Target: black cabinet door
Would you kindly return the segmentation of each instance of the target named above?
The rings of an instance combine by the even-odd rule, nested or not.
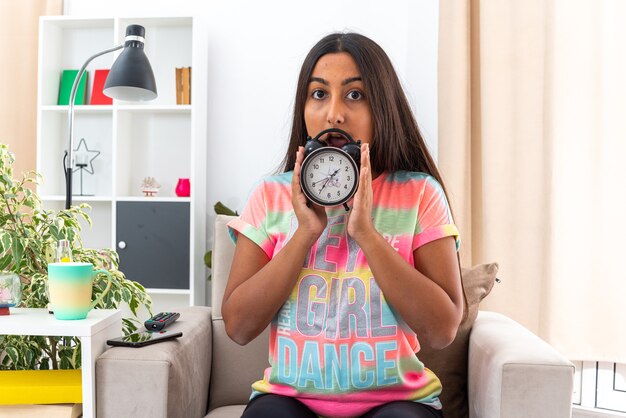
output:
[[[116,231],[117,250],[120,256],[120,269],[128,279],[139,282],[146,288],[189,289],[190,241],[190,207],[188,202],[117,202]]]

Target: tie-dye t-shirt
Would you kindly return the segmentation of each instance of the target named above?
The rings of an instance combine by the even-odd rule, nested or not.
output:
[[[442,389],[439,379],[415,355],[420,348],[417,336],[387,302],[378,285],[359,246],[347,233],[348,212],[340,206],[327,209],[328,221],[327,227],[304,261],[296,286],[271,323],[270,334],[269,365],[261,379],[252,385],[252,397],[262,393],[271,393],[295,397],[318,415],[326,417],[345,417],[358,416],[379,405],[396,400],[413,400],[440,409],[439,395]],[[382,174],[372,181],[373,201],[372,214],[375,227],[398,253],[410,264],[414,264],[413,251],[420,246],[443,237],[450,236],[458,237],[443,190],[433,177],[423,173],[402,171]],[[235,240],[237,233],[243,234],[257,244],[271,258],[283,248],[297,228],[297,220],[291,204],[291,187],[292,171],[266,178],[255,187],[241,216],[229,223],[231,235]]]

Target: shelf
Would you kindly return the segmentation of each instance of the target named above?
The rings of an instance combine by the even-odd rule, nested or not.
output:
[[[97,113],[101,112],[104,113],[110,113],[113,109],[113,105],[75,105],[74,110],[75,114],[84,113],[88,113],[92,112]],[[69,105],[47,105],[40,108],[45,112],[60,112],[66,114],[69,112]]]
[[[110,196],[82,196],[72,195],[72,202],[110,202],[114,200],[117,201],[140,202],[191,202],[191,197],[154,197],[132,196],[122,196],[114,198]],[[59,201],[64,202],[66,198],[64,195],[45,195],[41,197],[42,201]]]
[[[118,197],[115,199],[116,201],[135,202],[190,202],[192,198],[188,197],[162,197],[154,196],[156,197],[133,196],[126,196],[122,197]]]
[[[109,202],[113,199],[109,196],[82,196],[72,195],[72,202]],[[45,195],[41,197],[42,201],[60,201],[64,202],[67,196],[64,195]]]
[[[114,104],[112,105],[75,105],[74,110],[75,114],[86,113],[109,113],[116,109],[122,111],[153,113],[191,113],[191,105],[144,105],[122,104]],[[41,107],[42,111],[47,112],[58,112],[66,114],[69,112],[69,105],[47,105]]]
[[[139,24],[145,27],[156,27],[163,28],[174,27],[189,28],[192,24],[192,18],[187,16],[173,17],[128,17],[120,18],[120,30],[125,30],[127,24]]]
[[[49,25],[53,25],[58,28],[65,29],[84,29],[87,27],[91,29],[107,29],[112,27],[114,23],[114,18],[89,18],[87,19],[79,17],[69,16],[50,16],[45,19]]]
[[[153,288],[146,288],[146,291],[151,294],[171,294],[186,295],[190,294],[190,290],[188,289],[169,289],[157,288],[159,289]]]
[[[191,166],[192,159],[198,157],[192,154],[192,142],[191,113],[170,112],[166,113],[142,112],[136,112],[132,110],[128,112],[119,112],[117,120],[116,175],[115,195],[120,196],[143,197],[140,186],[146,177],[154,177],[161,186],[157,197],[175,197],[175,189],[179,178],[191,178],[193,183],[197,179],[192,175]]]
[[[123,105],[113,105],[120,111],[127,111],[141,113],[139,112],[152,113],[190,113],[192,108],[191,105],[137,105],[125,104]]]

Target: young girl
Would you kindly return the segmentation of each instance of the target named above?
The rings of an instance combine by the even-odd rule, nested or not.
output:
[[[254,393],[242,417],[441,417],[440,380],[416,357],[422,343],[441,349],[453,341],[465,307],[457,255],[457,229],[454,225],[441,178],[427,150],[391,62],[383,50],[370,39],[355,33],[339,33],[326,36],[311,49],[303,64],[298,81],[290,145],[284,160],[284,173],[263,179],[254,189],[241,216],[228,225],[236,241],[236,249],[222,308],[227,334],[242,346],[256,337],[270,324],[269,368],[252,387]],[[326,208],[309,203],[300,188],[300,173],[306,138],[329,128],[340,128],[362,143],[359,186],[347,213],[343,206]],[[341,147],[346,140],[327,136],[326,145]]]

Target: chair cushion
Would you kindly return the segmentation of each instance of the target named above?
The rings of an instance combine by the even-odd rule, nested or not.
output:
[[[495,282],[498,269],[498,263],[490,263],[462,269],[462,280],[467,300],[467,314],[459,327],[455,340],[447,347],[441,350],[433,350],[424,346],[418,354],[419,359],[440,378],[443,388],[440,398],[443,405],[443,411],[445,418],[468,418],[467,378],[469,337],[472,326],[478,314],[479,302],[489,294]]]
[[[263,333],[245,346],[241,346],[232,341],[226,333],[223,318],[213,318],[212,325],[213,340],[212,353],[212,362],[209,399],[209,411],[225,406],[246,404],[251,394],[251,384],[261,378],[265,369],[269,366],[268,358],[269,338],[269,325]]]

